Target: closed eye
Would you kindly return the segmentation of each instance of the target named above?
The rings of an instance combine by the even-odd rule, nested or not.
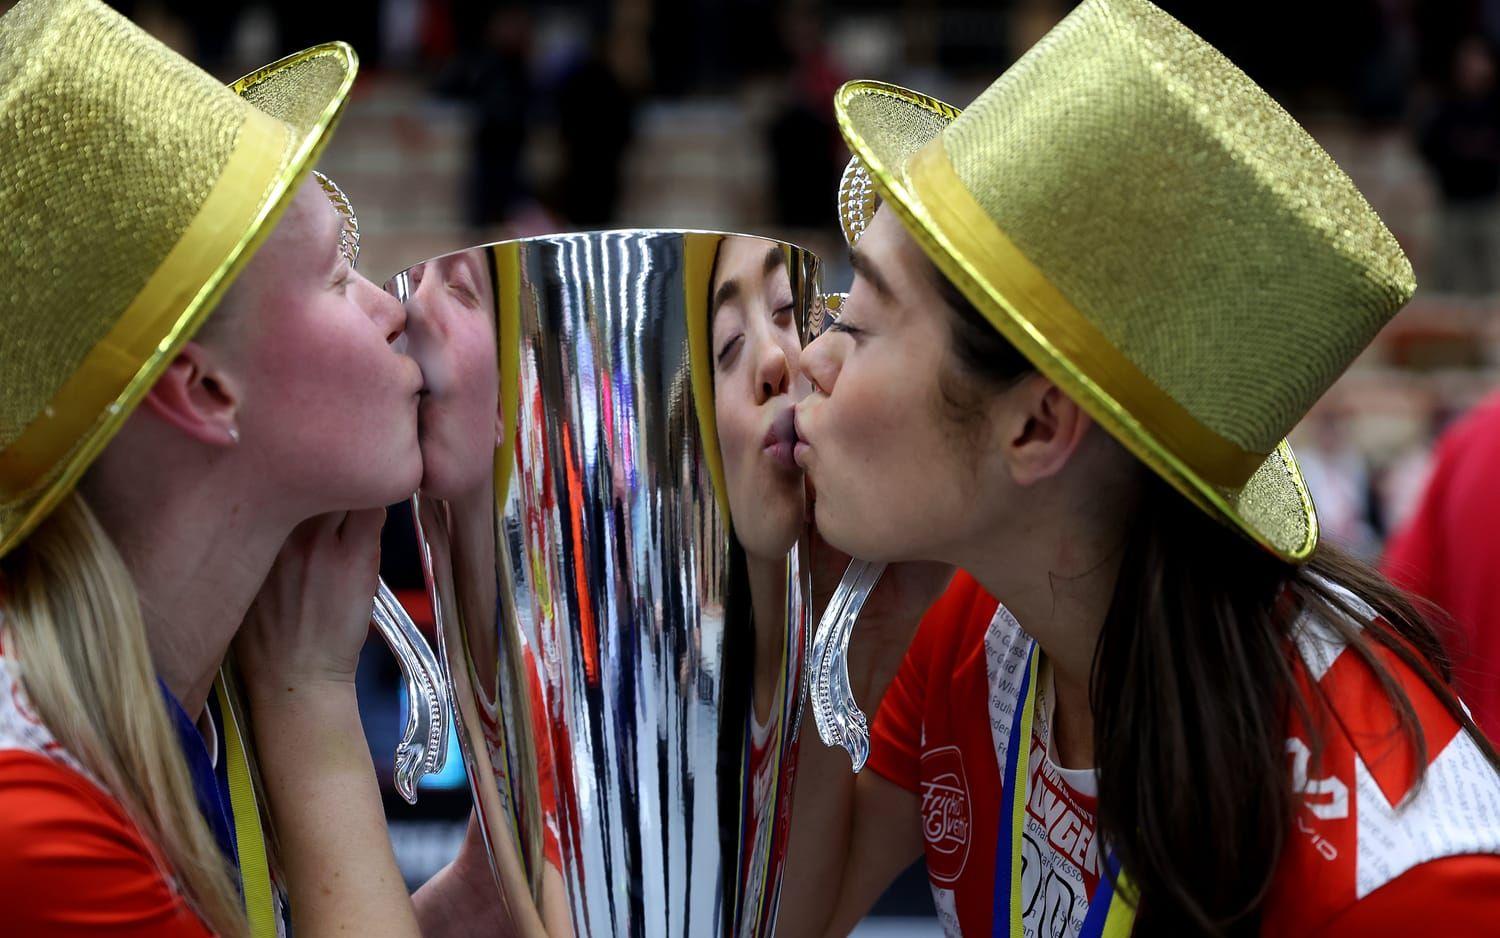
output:
[[[477,296],[472,289],[465,284],[457,282],[451,282],[447,284],[449,289],[458,299],[463,305],[471,309],[477,308],[479,304]]]
[[[723,346],[716,357],[717,363],[721,366],[725,364],[731,353],[737,349],[744,338],[743,334],[733,337]]]

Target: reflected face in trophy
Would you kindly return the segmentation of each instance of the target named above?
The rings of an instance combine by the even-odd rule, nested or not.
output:
[[[715,265],[711,297],[711,355],[713,359],[715,414],[734,529],[748,555],[766,558],[783,557],[801,535],[805,517],[804,476],[792,457],[796,440],[792,407],[808,391],[799,366],[801,349],[796,306],[784,253],[779,245],[755,238],[728,237],[721,243]]]
[[[475,249],[440,257],[410,270],[411,291],[407,299],[409,351],[421,367],[426,383],[419,415],[419,434],[423,465],[422,492],[450,500],[486,484],[492,479],[494,451],[501,428],[494,292],[487,249]]]

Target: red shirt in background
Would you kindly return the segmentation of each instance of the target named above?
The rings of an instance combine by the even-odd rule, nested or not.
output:
[[[1478,724],[1492,740],[1500,739],[1500,394],[1487,399],[1446,432],[1436,447],[1430,479],[1412,520],[1390,541],[1382,566],[1386,576],[1403,588],[1438,605],[1452,617],[1455,633],[1447,644],[1454,662],[1454,685]]]

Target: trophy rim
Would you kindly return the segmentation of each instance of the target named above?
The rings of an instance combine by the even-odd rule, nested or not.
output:
[[[822,254],[799,243],[761,234],[712,229],[659,227],[655,228],[626,228],[596,229],[562,232],[476,243],[462,248],[446,251],[406,265],[382,280],[382,289],[389,290],[394,281],[417,267],[455,255],[483,249],[492,250],[503,246],[562,242],[566,240],[614,235],[655,235],[668,236],[701,235],[725,238],[746,237],[790,247],[822,260]]]

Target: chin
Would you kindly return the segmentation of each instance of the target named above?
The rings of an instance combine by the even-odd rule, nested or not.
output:
[[[748,560],[766,562],[783,562],[791,549],[796,545],[801,532],[800,528],[788,535],[783,532],[758,532],[747,538],[741,537],[740,543]]]
[[[371,487],[382,490],[381,504],[389,505],[404,500],[417,491],[423,479],[423,465],[419,453],[414,453],[412,458],[393,462],[389,467],[391,471]]]
[[[781,562],[800,540],[805,530],[805,523],[798,519],[776,530],[758,532],[759,536],[755,538],[756,543],[752,544],[742,541],[747,557],[772,562]]]
[[[853,518],[861,517],[857,512],[851,517],[827,509],[826,505],[819,503],[816,522],[819,534],[829,545],[853,558],[873,562],[889,562],[900,555],[902,545],[894,543]]]

